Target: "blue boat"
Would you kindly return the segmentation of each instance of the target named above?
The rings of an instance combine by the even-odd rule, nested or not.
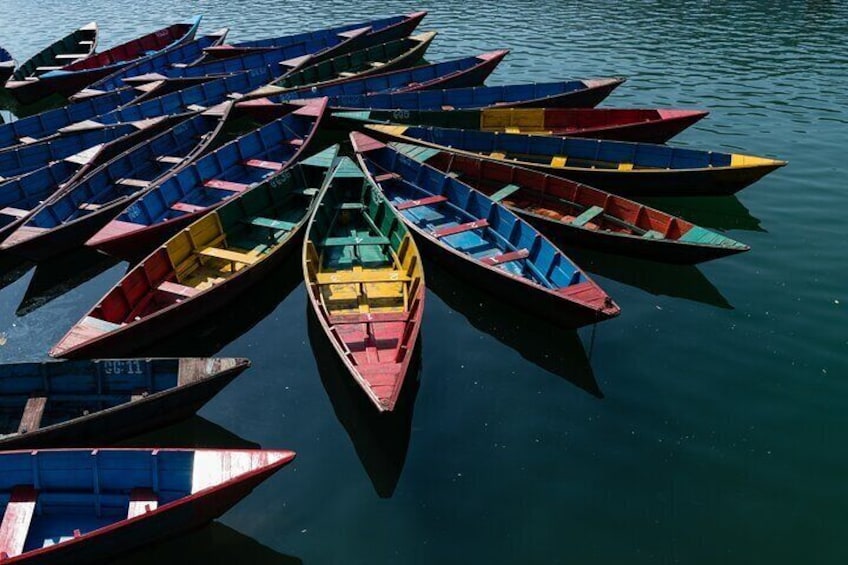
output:
[[[176,422],[192,415],[251,364],[247,359],[116,359],[89,361],[44,362],[0,364],[0,449],[58,447],[91,444],[104,445]]]
[[[61,137],[52,143],[71,140],[83,149],[76,153],[57,160],[45,159],[48,164],[26,174],[0,181],[0,241],[28,220],[34,211],[66,187],[72,186],[102,164],[116,157],[128,149],[156,135],[186,119],[187,115],[172,115],[165,117],[108,127],[91,129],[83,133]],[[7,153],[0,153],[0,159]]]
[[[2,87],[14,72],[16,63],[14,59],[6,49],[0,46],[0,87]]]
[[[732,194],[754,182],[770,172],[785,165],[785,161],[748,155],[706,151],[655,144],[521,134],[487,132],[476,130],[378,125],[366,125],[363,130],[383,139],[426,146],[442,152],[476,158],[482,161],[506,162],[568,179],[624,196],[699,196]]]
[[[413,13],[382,18],[320,30],[278,37],[247,41],[206,49],[208,58],[222,58],[242,55],[251,50],[262,49],[277,49],[294,45],[319,41],[328,43],[345,41],[350,36],[358,36],[357,41],[345,46],[352,49],[359,49],[375,44],[408,36],[420,23],[426,15],[426,10]],[[341,52],[335,50],[315,54],[318,61]],[[364,29],[368,31],[367,37],[361,37],[359,32]]]
[[[482,84],[509,52],[508,50],[498,50],[470,57],[461,58],[387,73],[368,76],[364,78],[345,80],[318,87],[305,87],[286,89],[271,85],[266,86],[250,93],[251,97],[261,96],[269,98],[272,102],[284,102],[296,99],[319,97],[333,97],[383,92],[448,88],[475,86]]]
[[[158,184],[125,209],[119,216],[107,224],[88,241],[87,245],[118,257],[138,257],[148,252],[178,230],[209,211],[252,188],[267,183],[273,184],[277,178],[286,179],[287,168],[315,151],[309,146],[325,113],[326,98],[289,105],[259,104],[237,106],[241,110],[249,109],[267,116],[279,116],[281,112],[290,112],[222,146]]]
[[[197,114],[144,143],[137,145],[91,172],[77,183],[64,189],[61,193],[38,206],[20,227],[11,232],[1,244],[0,248],[14,255],[37,261],[80,245],[123,208],[146,191],[156,180],[185,165],[224,135],[223,128],[233,104],[229,104],[223,107]]]
[[[388,202],[393,206],[416,237],[423,254],[443,263],[453,271],[501,298],[548,319],[561,326],[578,327],[618,316],[620,310],[610,297],[559,249],[529,224],[501,205],[458,180],[434,168],[415,161],[365,134],[353,132],[350,137],[361,166],[381,188]]]
[[[479,109],[494,107],[515,108],[591,108],[603,101],[612,91],[625,81],[621,78],[604,78],[542,83],[536,83],[413,91],[381,93],[360,95],[352,94],[332,96],[328,100],[331,107],[342,109],[415,110],[446,110]]]
[[[292,451],[269,450],[174,449],[142,448],[115,449],[90,448],[11,451],[0,453],[0,511],[4,512],[0,530],[0,551],[6,563],[51,564],[111,563],[119,555],[201,527],[228,510],[265,480],[295,458]]]
[[[204,49],[222,44],[227,35],[229,29],[225,28],[216,32],[204,35],[187,43],[174,45],[151,57],[142,59],[119,70],[90,85],[78,93],[70,97],[71,102],[94,96],[126,86],[125,79],[136,76],[159,72],[173,68],[181,68],[192,64],[200,60],[204,54]]]

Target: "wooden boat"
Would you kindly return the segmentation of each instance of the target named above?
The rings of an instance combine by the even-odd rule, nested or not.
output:
[[[490,132],[579,137],[650,143],[664,143],[707,115],[707,111],[675,109],[619,109],[615,108],[589,109],[542,108],[536,109],[513,108],[488,108],[467,110],[372,110],[337,112],[332,116],[354,122],[389,123],[434,127],[457,128]]]
[[[10,80],[15,81],[25,81],[33,79],[46,73],[89,58],[95,51],[98,39],[98,26],[94,21],[60,39],[36,54],[18,67],[15,71]]]
[[[393,410],[401,392],[420,330],[425,294],[423,270],[418,249],[403,223],[376,188],[354,162],[342,157],[328,176],[309,223],[303,254],[303,270],[310,301],[327,337],[352,376],[380,412]]]
[[[785,165],[785,161],[755,156],[688,149],[662,145],[576,138],[560,138],[525,134],[497,133],[457,129],[428,128],[407,126],[366,125],[365,129],[384,139],[426,146],[442,152],[476,158],[481,161],[504,161],[590,185],[619,195],[639,197],[652,196],[696,196],[733,194],[772,171]]]
[[[219,148],[190,166],[155,186],[91,237],[87,244],[111,255],[130,258],[142,256],[177,231],[207,212],[246,191],[262,184],[278,182],[277,177],[285,177],[287,168],[313,151],[311,143],[323,117],[326,106],[326,99],[315,100],[287,105],[259,104],[239,106],[239,111],[251,113],[267,125],[254,130]]]
[[[336,96],[382,92],[403,92],[411,90],[423,90],[481,85],[510,51],[498,50],[471,57],[460,58],[433,64],[367,76],[363,78],[347,78],[322,86],[287,89],[269,85],[247,94],[251,97],[267,97],[274,102],[284,102],[295,99]]]
[[[122,153],[186,119],[186,115],[171,115],[171,116],[93,129],[68,137],[83,149],[77,153],[55,160],[48,158],[49,164],[26,174],[10,179],[0,181],[0,242],[29,219],[33,212],[66,187],[74,186],[99,166],[113,159]],[[36,146],[24,146],[28,149]],[[1,160],[5,153],[0,153]]]
[[[139,59],[154,55],[174,44],[181,44],[193,39],[201,20],[199,15],[192,22],[175,24],[135,39],[99,53],[46,72],[36,77],[29,77],[25,80],[9,80],[6,85],[7,90],[20,104],[30,104],[51,95],[56,94],[66,98],[102,78]]]
[[[228,44],[206,49],[207,58],[226,58],[244,55],[257,50],[267,50],[278,49],[295,45],[320,41],[327,42],[328,49],[314,54],[314,62],[320,61],[348,51],[359,49],[408,36],[414,31],[426,15],[426,10],[405,15],[399,15],[292,35],[240,42],[235,44]],[[368,30],[367,37],[360,34],[360,30]],[[347,42],[352,36],[356,38],[355,42]]]
[[[57,195],[35,208],[25,222],[5,238],[0,245],[0,250],[19,257],[38,261],[81,245],[115,215],[150,188],[156,180],[189,163],[224,135],[224,126],[232,104],[199,113],[144,143],[136,146],[102,165],[73,185],[67,186]]]
[[[481,161],[464,156],[445,158],[436,150],[413,145],[390,143],[391,148],[401,154],[420,163],[425,163],[457,178],[519,215],[541,230],[556,235],[559,241],[572,245],[665,262],[693,264],[747,251],[749,247],[729,238],[648,206],[576,182],[502,162]]]
[[[561,326],[577,327],[602,321],[617,316],[621,311],[608,295],[562,252],[527,223],[505,208],[460,181],[402,155],[393,149],[359,132],[352,132],[351,139],[361,165],[368,173],[420,243],[425,254],[443,263],[457,274],[474,281],[477,286]]]
[[[294,452],[271,450],[164,449],[156,448],[98,449],[56,449],[0,452],[0,495],[3,501],[3,519],[0,525],[0,553],[5,555],[4,563],[33,565],[38,564],[111,562],[118,555],[197,528],[218,517],[247,495],[258,485],[294,459]]]
[[[346,94],[330,97],[329,105],[340,110],[367,109],[410,110],[448,110],[494,108],[591,108],[597,105],[625,80],[621,78],[606,78],[544,83],[519,84],[495,86],[476,86],[472,87],[364,94]]]
[[[88,445],[104,445],[179,421],[192,415],[250,365],[247,359],[184,358],[180,359],[112,359],[108,360],[22,363],[0,365],[0,415],[4,424],[0,441],[0,449],[15,449]]]
[[[11,77],[14,72],[16,63],[14,59],[8,51],[1,46],[0,47],[0,89],[4,86],[7,80]],[[1,116],[0,120],[2,120]]]
[[[153,56],[143,58],[116,71],[97,81],[70,97],[70,101],[75,102],[93,96],[98,96],[110,91],[126,86],[126,80],[136,76],[159,72],[173,68],[184,68],[198,62],[204,56],[204,49],[222,44],[225,40],[228,33],[228,27],[181,44],[172,45]]]
[[[373,75],[404,69],[413,66],[421,61],[437,32],[425,32],[416,35],[377,45],[335,57],[313,64],[308,63],[301,69],[283,76],[272,84],[274,86],[288,89],[308,86],[318,88],[342,80],[358,79]]]
[[[88,357],[98,351],[121,352],[135,351],[187,327],[232,301],[267,275],[300,245],[313,200],[338,149],[334,147],[293,167],[271,181],[263,183],[195,221],[133,267],[57,344],[49,353],[56,357]]]
[[[274,80],[283,72],[280,66],[263,68],[218,79],[156,97],[155,91],[142,96],[129,87],[25,118],[0,126],[0,148],[47,137],[54,135],[62,128],[88,121],[92,125],[134,121],[211,107],[236,98],[241,94],[252,91],[264,84]]]

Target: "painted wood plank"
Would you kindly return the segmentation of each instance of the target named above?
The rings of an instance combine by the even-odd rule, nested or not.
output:
[[[21,421],[18,429],[18,433],[23,433],[35,431],[39,428],[45,411],[47,399],[46,397],[30,397],[26,403]]]
[[[581,227],[591,221],[604,212],[604,208],[597,206],[592,206],[585,210],[578,216],[573,220],[570,223],[575,226]]]
[[[182,163],[184,159],[180,157],[170,156],[160,156],[155,159],[159,162],[166,164],[177,164]]]
[[[131,490],[127,519],[131,519],[157,509],[158,505],[158,496],[150,488],[135,488]]]
[[[169,206],[171,210],[179,211],[189,213],[193,213],[202,211],[206,209],[206,207],[188,203],[181,202],[177,202]]]
[[[490,265],[494,266],[518,260],[525,259],[529,256],[529,251],[526,249],[519,249],[517,250],[488,257],[481,259],[481,262]]]
[[[435,237],[440,238],[477,229],[485,228],[489,226],[489,222],[485,219],[482,219],[455,226],[450,226],[433,231]]]
[[[212,247],[207,247],[197,252],[201,255],[216,258],[247,265],[251,265],[260,259],[259,257],[220,248]]]
[[[489,197],[493,202],[499,202],[510,196],[522,188],[518,185],[512,184],[506,185]]]
[[[280,230],[291,231],[298,225],[287,221],[256,216],[245,219],[246,223],[259,227],[262,227],[274,230]]]
[[[195,288],[185,285],[169,281],[165,281],[158,285],[157,289],[169,293],[184,297],[192,297],[200,292]]]
[[[386,245],[390,244],[390,240],[383,236],[367,236],[365,237],[341,236],[339,237],[327,237],[319,243],[319,246],[324,247],[357,246],[355,245]]]
[[[242,192],[250,186],[246,184],[216,179],[211,179],[203,183],[204,187],[213,188],[235,192]]]
[[[31,486],[17,486],[12,489],[10,500],[6,508],[0,528],[0,557],[10,558],[20,555],[23,551],[24,546],[35,511],[38,492]]]
[[[138,188],[146,188],[150,183],[149,181],[137,179],[127,178],[121,178],[116,181],[116,184]]]
[[[4,215],[11,216],[18,218],[24,218],[32,212],[29,210],[25,210],[11,207],[7,207],[0,210],[0,214]]]
[[[372,313],[350,314],[331,314],[329,318],[330,324],[347,324],[370,323],[405,322],[409,319],[410,314],[407,310],[400,312],[382,312]]]
[[[317,273],[317,281],[319,285],[361,283],[390,282],[404,282],[412,280],[398,271],[389,271],[382,270],[378,271],[340,271],[328,273]]]
[[[400,211],[422,206],[427,206],[448,201],[447,197],[440,195],[433,196],[415,200],[408,200],[396,204],[396,208]]]
[[[274,171],[278,171],[283,170],[284,164],[279,162],[267,161],[256,159],[250,159],[243,162],[244,165],[251,167],[265,169]]]

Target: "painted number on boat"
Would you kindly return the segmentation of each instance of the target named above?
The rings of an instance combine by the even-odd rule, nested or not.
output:
[[[116,360],[114,361],[103,361],[105,375],[106,374],[116,374],[114,375],[126,374],[130,375],[135,374],[143,374],[140,360]]]
[[[273,178],[268,182],[272,188],[276,188],[288,182],[291,176],[290,172],[284,171]]]
[[[394,119],[408,119],[410,118],[410,114],[409,110],[394,110],[392,115]]]

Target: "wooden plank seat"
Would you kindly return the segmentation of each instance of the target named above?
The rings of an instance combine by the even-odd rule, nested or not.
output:
[[[369,63],[371,67],[378,68],[384,67],[386,63],[385,62],[377,61],[373,61]]]
[[[296,194],[304,196],[313,197],[318,194],[319,190],[318,188],[304,188],[302,189],[297,189],[293,191]]]
[[[412,279],[398,271],[386,271],[352,271],[322,272],[317,274],[317,284],[322,285],[345,284],[358,284],[388,282],[406,282]]]
[[[7,207],[0,210],[0,214],[4,215],[11,216],[21,219],[27,217],[31,212],[31,210],[25,210],[11,207]]]
[[[116,181],[116,184],[137,188],[147,188],[151,181],[137,179],[127,178],[121,178]]]
[[[551,167],[561,168],[565,167],[567,162],[567,156],[553,156],[550,163]]]
[[[205,106],[197,104],[191,104],[186,107],[187,110],[195,112],[203,111],[207,109]]]
[[[130,397],[131,402],[135,402],[140,400],[149,396],[149,392],[146,390],[134,390]]]
[[[585,210],[578,216],[571,221],[571,225],[581,227],[585,225],[600,215],[603,214],[604,210],[602,207],[596,206],[592,206]]]
[[[84,53],[82,54],[59,54],[55,55],[55,59],[69,60],[73,61],[74,60],[82,58],[87,56],[88,55]]]
[[[426,206],[445,202],[449,199],[441,194],[420,199],[403,201],[395,205],[397,210],[401,211],[417,207]]]
[[[478,220],[458,225],[441,228],[434,231],[433,233],[436,238],[440,238],[468,231],[485,228],[489,226],[489,222],[485,219]]]
[[[254,226],[266,228],[273,231],[281,230],[284,231],[291,231],[298,225],[295,223],[277,219],[265,218],[267,217],[254,216],[242,220],[243,222]]]
[[[32,485],[20,485],[13,488],[0,527],[0,561],[4,559],[19,556],[23,551],[25,543],[35,511],[38,493]]]
[[[364,204],[360,203],[350,202],[346,202],[341,204],[336,208],[339,210],[347,210],[351,211],[360,210],[364,210],[365,208]]]
[[[488,257],[482,259],[481,262],[490,265],[494,266],[518,260],[525,259],[529,256],[529,251],[524,248]]]
[[[127,519],[131,519],[142,515],[148,512],[156,510],[158,506],[158,497],[152,489],[136,487],[131,490],[127,515]]]
[[[203,185],[208,188],[214,188],[239,193],[244,191],[249,188],[250,185],[222,180],[216,179],[211,179],[204,182]]]
[[[302,146],[304,142],[304,139],[300,138],[294,138],[290,140],[289,139],[288,143],[293,146]]]
[[[80,323],[81,325],[96,329],[102,332],[107,332],[112,331],[121,327],[121,325],[90,316],[85,316]]]
[[[343,71],[339,73],[339,77],[343,78],[347,78],[356,76],[356,73],[348,71]]]
[[[383,236],[367,236],[363,237],[345,236],[340,237],[328,237],[319,242],[319,246],[324,247],[356,246],[361,245],[388,245],[391,243],[389,239]]]
[[[25,433],[37,430],[40,427],[46,406],[47,398],[42,396],[33,396],[28,399],[25,406],[22,418],[19,425],[18,433]]]
[[[384,312],[368,313],[346,314],[330,314],[329,321],[332,324],[347,324],[370,323],[403,322],[408,321],[410,314],[407,310],[400,312]]]
[[[284,164],[279,162],[267,161],[256,159],[249,159],[242,162],[246,166],[270,170],[274,171],[278,171],[283,170]]]
[[[157,286],[158,290],[183,297],[189,298],[192,297],[200,292],[196,288],[174,282],[165,281]]]
[[[38,71],[42,71],[47,72],[55,70],[59,70],[63,68],[63,66],[39,66],[35,68]]]
[[[163,155],[165,156],[160,156],[156,158],[156,162],[167,164],[177,164],[182,163],[184,159],[180,157],[171,156]]]
[[[206,247],[196,252],[200,255],[229,261],[232,263],[239,263],[247,265],[251,265],[260,259],[259,257],[226,249],[214,247]]]
[[[208,207],[187,203],[181,202],[177,202],[170,206],[171,210],[179,211],[189,213],[194,213],[202,211]]]
[[[25,136],[18,139],[19,143],[24,144],[30,144],[38,142],[39,140],[35,138],[27,136]]]
[[[375,182],[380,183],[389,180],[399,179],[402,177],[396,173],[390,172],[385,174],[376,175],[374,178]]]
[[[510,196],[522,188],[518,185],[512,184],[507,184],[488,198],[495,202],[499,202]]]
[[[95,41],[91,40],[81,40],[77,43],[80,45],[93,45]]]
[[[665,238],[663,234],[655,230],[648,230],[640,237],[647,239],[663,239]]]
[[[80,210],[91,211],[95,211],[100,209],[103,206],[100,204],[84,202],[78,206],[79,211]]]

